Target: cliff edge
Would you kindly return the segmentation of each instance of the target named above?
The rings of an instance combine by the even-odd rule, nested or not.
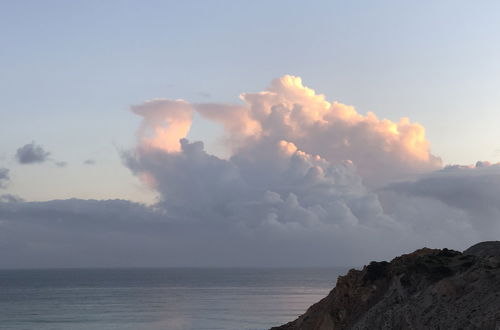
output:
[[[462,252],[445,249],[432,249],[424,248],[396,258],[389,262],[372,262],[361,270],[352,269],[344,276],[339,277],[335,288],[323,299],[309,308],[307,312],[294,321],[271,329],[276,330],[386,329],[489,329],[500,330],[500,241],[491,241],[477,244]]]

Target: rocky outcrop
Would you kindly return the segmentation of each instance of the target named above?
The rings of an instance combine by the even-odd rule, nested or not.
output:
[[[485,241],[487,242],[482,242],[474,245],[464,251],[463,253],[467,255],[473,255],[481,257],[500,257],[500,241]]]
[[[329,295],[309,308],[307,312],[294,321],[272,329],[279,330],[374,329],[489,329],[500,330],[500,242],[482,242],[462,252],[445,249],[432,249],[424,248],[396,258],[389,262],[372,262],[361,270],[351,270],[344,276],[339,277],[336,286]]]

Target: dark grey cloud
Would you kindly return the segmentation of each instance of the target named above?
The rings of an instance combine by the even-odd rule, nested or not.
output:
[[[67,162],[63,161],[55,161],[54,164],[58,167],[65,167],[67,166]]]
[[[34,144],[36,142],[32,142],[17,149],[16,156],[19,163],[24,164],[42,163],[49,159],[50,152],[44,150],[42,146]]]
[[[0,168],[0,188],[6,188],[10,181],[9,169],[5,168]]]
[[[98,201],[73,199],[47,202],[31,202],[9,201],[0,202],[0,268],[32,267],[143,266],[248,266],[333,265],[345,263],[351,265],[356,260],[365,259],[366,247],[375,242],[368,242],[362,247],[345,250],[344,241],[338,240],[346,233],[322,232],[323,228],[311,228],[299,231],[268,228],[258,228],[251,230],[236,223],[230,224],[213,221],[179,221],[168,216],[168,212],[121,200]],[[366,232],[358,234],[361,238],[367,236]]]
[[[85,165],[95,165],[96,163],[97,162],[93,159],[88,159],[83,162]]]

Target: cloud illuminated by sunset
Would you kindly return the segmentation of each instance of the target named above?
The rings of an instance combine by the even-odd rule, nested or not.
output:
[[[338,102],[328,102],[324,96],[303,85],[301,78],[289,75],[273,80],[269,88],[260,93],[244,93],[239,96],[245,105],[219,104],[215,103],[205,104],[188,103],[182,100],[157,99],[132,108],[133,112],[143,117],[143,122],[139,130],[140,148],[157,148],[170,152],[178,152],[180,148],[179,140],[188,135],[192,122],[193,112],[197,112],[205,118],[222,124],[224,128],[224,138],[232,156],[246,149],[256,149],[260,145],[283,141],[292,143],[305,152],[320,156],[332,162],[352,161],[360,174],[369,185],[378,185],[390,181],[403,179],[441,167],[441,160],[430,153],[430,146],[423,126],[404,117],[397,122],[386,119],[379,119],[372,111],[364,115],[357,112],[355,108]]]

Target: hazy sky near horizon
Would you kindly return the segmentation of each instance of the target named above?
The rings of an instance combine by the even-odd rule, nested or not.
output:
[[[1,50],[0,55],[0,109],[1,115],[0,166],[10,169],[10,191],[29,200],[46,200],[71,197],[92,198],[123,198],[150,202],[152,194],[122,166],[118,150],[132,148],[140,119],[129,112],[130,106],[155,98],[185,99],[191,102],[239,103],[239,93],[262,91],[275,78],[289,73],[301,77],[305,84],[326,95],[327,99],[355,106],[359,113],[373,112],[379,117],[398,121],[402,116],[425,126],[432,153],[442,158],[445,164],[471,164],[479,160],[500,161],[499,101],[497,88],[500,84],[500,24],[496,16],[500,6],[497,1],[421,1],[417,2],[385,1],[370,2],[336,1],[49,1],[1,1],[0,6]],[[189,136],[193,140],[203,139],[209,151],[224,153],[215,143],[221,131],[220,125],[197,118]],[[48,151],[53,161],[35,165],[22,165],[15,161],[15,150],[33,141]],[[66,162],[67,166],[55,166],[54,162]]]
[[[500,3],[496,1],[212,1],[0,1],[0,268],[35,267],[134,266],[293,266],[354,265],[387,258],[424,246],[463,249],[481,240],[497,240],[500,235],[500,99],[497,92],[500,85]]]

